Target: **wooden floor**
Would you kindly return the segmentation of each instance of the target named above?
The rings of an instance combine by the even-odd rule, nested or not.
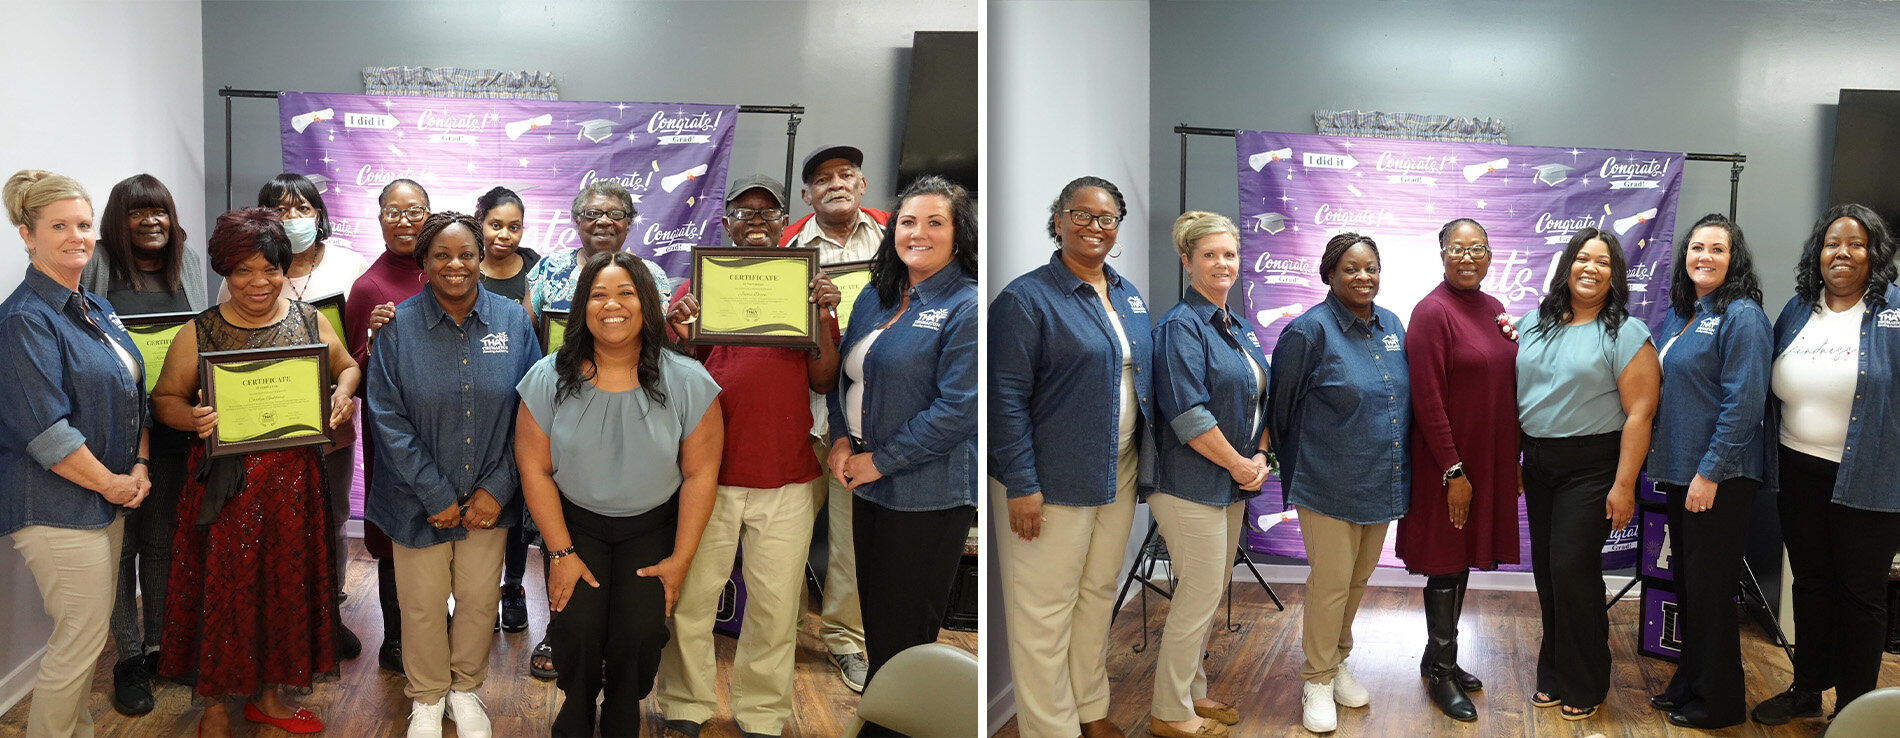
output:
[[[1819,735],[1826,725],[1822,719],[1801,719],[1773,729],[1750,722],[1720,731],[1685,730],[1669,725],[1662,714],[1646,705],[1647,696],[1661,692],[1674,672],[1674,664],[1636,655],[1639,608],[1636,596],[1627,597],[1611,611],[1613,665],[1611,694],[1595,719],[1565,722],[1555,708],[1535,709],[1529,702],[1541,629],[1534,592],[1469,592],[1462,624],[1459,664],[1484,679],[1486,689],[1471,696],[1481,714],[1475,723],[1459,723],[1440,714],[1426,696],[1418,670],[1424,642],[1424,618],[1418,588],[1369,588],[1356,621],[1352,671],[1373,695],[1369,708],[1338,708],[1338,737],[1460,736],[1465,737],[1567,736],[1770,736],[1791,738]],[[1225,617],[1217,613],[1206,660],[1212,698],[1236,704],[1242,717],[1234,736],[1311,736],[1301,726],[1301,618],[1304,588],[1297,584],[1275,585],[1286,611],[1277,611],[1256,583],[1236,581],[1234,617],[1238,633],[1224,630]],[[1163,598],[1148,596],[1148,647],[1139,653],[1142,625],[1139,601],[1131,601],[1115,621],[1110,638],[1111,719],[1132,737],[1146,735],[1152,695],[1156,645],[1168,606]],[[1792,677],[1787,658],[1764,631],[1745,618],[1741,636],[1749,705],[1785,689]],[[1885,655],[1879,684],[1900,685],[1900,656]],[[1017,738],[1013,719],[996,736]]]
[[[375,602],[375,564],[353,539],[345,589],[352,594],[342,605],[345,623],[365,642],[364,656],[343,663],[339,680],[318,685],[302,702],[327,723],[323,736],[403,736],[411,703],[403,696],[404,677],[377,668],[376,651],[382,640],[381,618]],[[562,697],[553,684],[527,675],[529,653],[545,630],[547,616],[539,557],[530,556],[526,588],[530,603],[530,629],[521,633],[496,635],[488,680],[478,692],[491,716],[495,737],[547,736]],[[791,736],[837,736],[850,724],[859,698],[838,679],[819,638],[816,613],[808,613],[802,624],[797,655],[793,715],[783,734]],[[158,682],[156,710],[136,719],[121,716],[110,707],[109,696],[116,653],[110,645],[99,661],[91,696],[97,736],[194,736],[198,714],[188,687]],[[731,718],[724,684],[733,654],[734,639],[715,637],[720,667],[719,694],[723,706],[700,735],[711,738],[741,735]],[[0,737],[23,736],[30,696],[0,717]],[[244,722],[234,702],[232,709],[235,735],[271,737],[291,735],[275,728]],[[977,634],[943,631],[941,641],[975,652]],[[659,735],[662,719],[652,697],[643,702],[647,716],[646,735]],[[446,736],[455,736],[454,721],[444,721]]]

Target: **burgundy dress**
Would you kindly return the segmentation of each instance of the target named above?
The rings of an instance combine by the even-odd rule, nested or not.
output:
[[[195,685],[195,693],[208,697],[257,694],[264,685],[309,686],[316,675],[337,673],[333,632],[337,588],[332,578],[328,511],[319,446],[310,446],[242,455],[244,480],[210,525],[196,525],[206,485],[197,472],[205,462],[203,443],[194,443],[190,452],[191,477],[181,492],[166,602],[159,674]],[[271,326],[248,330],[225,321],[215,305],[193,319],[200,352],[318,344],[317,312],[305,303],[293,302],[285,319]]]
[[[1414,414],[1411,442],[1413,478],[1410,512],[1398,522],[1396,553],[1413,573],[1432,575],[1452,574],[1471,568],[1489,570],[1501,563],[1519,564],[1519,525],[1516,493],[1519,443],[1515,372],[1516,344],[1501,333],[1496,317],[1505,311],[1499,301],[1479,290],[1461,291],[1442,283],[1417,304],[1406,332],[1406,350]],[[1456,530],[1450,523],[1443,472],[1460,461],[1474,490],[1465,528]]]

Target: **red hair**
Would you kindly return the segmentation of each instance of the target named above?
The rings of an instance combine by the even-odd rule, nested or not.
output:
[[[276,211],[270,208],[250,207],[225,212],[217,218],[213,232],[207,243],[207,254],[212,270],[219,275],[228,277],[238,266],[256,255],[262,254],[267,261],[283,270],[287,270],[291,259],[290,247]]]

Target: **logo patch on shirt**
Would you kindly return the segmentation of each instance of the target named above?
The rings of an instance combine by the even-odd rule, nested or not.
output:
[[[1263,348],[1255,333],[1251,330],[1246,333],[1248,339],[1256,349]]]
[[[1876,323],[1877,327],[1886,328],[1900,328],[1900,308],[1891,308],[1882,311],[1876,315]]]
[[[509,351],[507,334],[498,332],[485,335],[481,340],[483,354],[505,354]]]
[[[1396,334],[1387,334],[1382,338],[1385,350],[1389,352],[1402,350],[1402,343],[1400,337]]]
[[[947,318],[950,311],[950,308],[938,308],[921,311],[913,322],[912,327],[933,330],[940,330],[943,323]]]
[[[1696,330],[1698,334],[1715,335],[1718,327],[1722,320],[1720,316],[1712,316],[1701,321]]]
[[[116,312],[109,314],[110,321],[117,329],[123,332],[127,330],[120,318],[121,317]]]
[[[1138,296],[1129,296],[1127,299],[1131,312],[1136,313],[1146,313],[1148,312],[1142,299]]]

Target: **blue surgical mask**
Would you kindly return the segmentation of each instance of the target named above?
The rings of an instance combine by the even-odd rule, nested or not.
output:
[[[315,218],[298,218],[282,221],[282,225],[290,243],[290,248],[293,253],[302,253],[312,247],[315,243],[317,231],[317,222]]]

